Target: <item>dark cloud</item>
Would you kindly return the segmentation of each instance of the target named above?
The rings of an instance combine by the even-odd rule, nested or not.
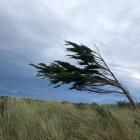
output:
[[[84,43],[92,47],[94,43],[97,43],[105,59],[109,64],[109,65],[122,82],[126,85],[130,85],[128,89],[136,94],[134,94],[138,99],[138,87],[140,79],[140,63],[139,61],[140,57],[139,53],[140,45],[139,40],[140,32],[139,27],[140,19],[139,12],[140,4],[139,0],[135,0],[132,2],[131,0],[117,1],[106,0],[104,1],[90,0],[86,1],[82,0],[76,0],[73,2],[61,0],[59,2],[56,0],[52,2],[51,0],[46,1],[44,0],[39,1],[35,0],[22,1],[14,0],[2,0],[0,3],[0,78],[0,85],[1,83],[0,92],[1,94],[17,96],[35,96],[38,98],[45,98],[57,100],[67,100],[75,102],[83,101],[84,102],[92,101],[103,102],[112,102],[120,99],[120,95],[119,97],[114,96],[97,98],[95,96],[83,93],[84,95],[74,91],[70,94],[66,94],[67,90],[64,87],[56,90],[48,86],[48,82],[44,80],[40,80],[33,77],[35,70],[27,64],[32,63],[44,62],[48,63],[56,59],[65,60],[65,48],[63,40],[69,40]]]

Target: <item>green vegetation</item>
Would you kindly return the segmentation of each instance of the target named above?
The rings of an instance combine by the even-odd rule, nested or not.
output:
[[[4,97],[6,98],[1,98],[0,103],[0,140],[140,140],[140,113],[139,106],[137,109],[133,109],[129,106],[123,104],[115,105],[101,105],[101,106],[94,104],[88,105],[90,104],[71,104],[66,102],[60,103],[56,102],[40,101],[31,100],[15,99],[11,99]]]
[[[66,45],[71,46],[66,49],[71,54],[66,56],[68,56],[76,61],[77,65],[70,64],[69,62],[61,61],[55,61],[49,65],[44,63],[34,64],[29,64],[32,66],[36,68],[37,72],[36,76],[38,76],[42,78],[47,78],[50,82],[51,84],[55,85],[55,89],[56,88],[64,84],[69,84],[70,86],[69,90],[73,89],[86,91],[94,93],[106,94],[111,93],[117,93],[125,95],[133,107],[136,108],[136,104],[133,98],[127,89],[119,82],[117,78],[114,74],[110,69],[105,61],[102,57],[97,47],[97,52],[92,50],[86,46],[82,44],[78,45],[78,44],[72,42],[66,41]]]

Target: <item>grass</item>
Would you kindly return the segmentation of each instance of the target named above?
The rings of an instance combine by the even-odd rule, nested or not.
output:
[[[94,104],[89,105],[87,104],[78,104],[76,105],[64,102],[60,103],[56,102],[40,101],[31,100],[13,99],[2,97],[0,103],[0,140],[140,140],[140,112],[139,107],[136,111],[128,106],[120,105],[122,104],[116,105],[101,105],[101,106]]]

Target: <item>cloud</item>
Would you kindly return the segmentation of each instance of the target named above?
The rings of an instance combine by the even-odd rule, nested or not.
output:
[[[110,67],[123,83],[131,85],[131,89],[135,89],[138,90],[140,75],[139,71],[140,69],[140,54],[139,56],[140,49],[140,45],[139,41],[140,31],[139,27],[140,21],[140,1],[138,0],[117,0],[119,1],[106,0],[102,1],[98,0],[76,0],[72,2],[67,0],[54,0],[53,2],[50,0],[39,0],[41,1],[33,0],[26,0],[22,1],[14,0],[1,0],[0,3],[0,62],[1,65],[0,70],[0,75],[4,75],[5,79],[9,79],[10,73],[16,77],[22,77],[31,78],[35,71],[27,64],[32,63],[44,62],[49,63],[57,59],[65,60],[65,48],[63,40],[69,40],[74,41],[78,43],[82,43],[94,49],[94,44],[97,44],[103,56],[108,63]]]

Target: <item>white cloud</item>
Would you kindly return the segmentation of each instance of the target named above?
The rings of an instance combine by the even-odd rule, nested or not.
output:
[[[140,41],[139,43],[140,30],[139,26],[140,22],[140,0],[116,0],[118,1],[107,0],[101,1],[103,0],[76,0],[72,1],[68,0],[46,0],[26,0],[22,1],[14,0],[0,0],[0,31],[0,46],[1,56],[0,61],[4,61],[15,64],[15,60],[18,60],[18,64],[23,69],[28,67],[24,66],[32,61],[37,62],[41,61],[48,62],[52,61],[56,59],[65,59],[65,47],[62,42],[64,40],[69,40],[74,41],[88,45],[92,48],[95,43],[97,43],[102,54],[105,59],[113,69],[116,74],[121,76],[121,79],[127,79],[129,74],[129,79],[131,82],[135,82],[139,83],[140,77],[140,72],[139,74],[140,66]],[[119,68],[114,68],[114,65],[119,65]]]
[[[127,87],[127,84],[131,86],[128,86],[129,89],[133,87],[139,87],[140,81],[140,73],[137,69],[133,69],[130,67],[117,66],[113,66],[115,67],[112,67],[112,69],[115,74],[120,80],[124,82]]]

